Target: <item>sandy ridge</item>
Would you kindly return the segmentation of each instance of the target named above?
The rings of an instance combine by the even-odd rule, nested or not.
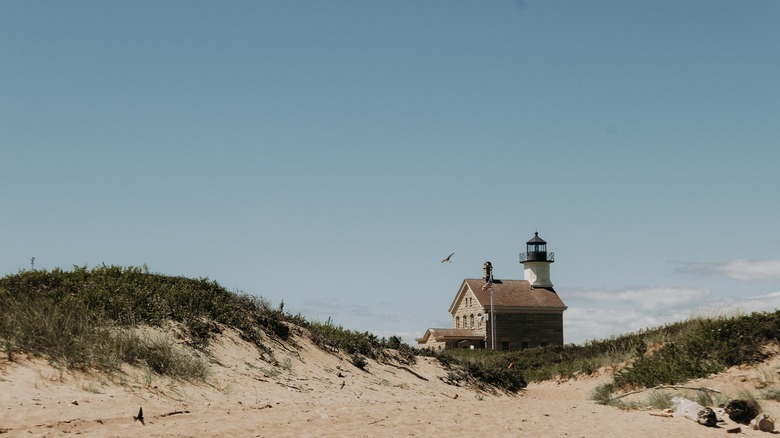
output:
[[[212,366],[212,375],[205,384],[182,383],[146,373],[140,368],[128,368],[120,375],[60,371],[39,359],[0,360],[0,437],[73,435],[103,437],[149,436],[154,437],[226,436],[251,437],[307,437],[446,436],[455,437],[495,436],[573,437],[726,436],[726,427],[706,428],[684,418],[657,417],[646,410],[623,410],[590,402],[589,394],[606,376],[530,384],[520,395],[493,394],[447,384],[441,378],[448,374],[435,360],[421,357],[416,365],[370,363],[364,372],[339,355],[322,351],[303,338],[296,338],[297,349],[275,347],[276,366],[262,361],[256,349],[228,330],[212,343],[211,352],[216,362]],[[755,367],[734,369],[713,378],[692,383],[736,394],[775,384],[778,363],[774,361]],[[146,425],[132,419],[142,405]],[[778,403],[760,401],[767,411],[774,414]],[[750,436],[764,434],[743,428]]]

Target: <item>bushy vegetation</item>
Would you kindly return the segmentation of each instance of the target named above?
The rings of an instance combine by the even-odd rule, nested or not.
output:
[[[474,350],[446,350],[438,354],[439,360],[451,369],[448,379],[456,383],[462,381],[468,383],[474,383],[478,386],[488,385],[511,392],[516,392],[526,387],[527,383],[522,369],[515,366],[509,355],[482,349]]]
[[[582,375],[589,375],[603,367],[616,370],[613,381],[598,388],[593,395],[593,399],[604,404],[613,401],[612,394],[619,391],[677,384],[722,371],[731,366],[760,361],[768,357],[761,348],[780,339],[780,312],[728,317],[698,318],[607,339],[587,342],[582,345],[549,346],[514,352],[494,352],[487,350],[466,350],[422,351],[418,353],[438,357],[441,362],[453,368],[448,377],[453,382],[473,379],[512,391],[525,387],[525,382],[576,377]]]
[[[366,358],[377,360],[389,359],[387,349],[395,350],[392,358],[408,365],[416,363],[417,350],[402,342],[400,337],[392,336],[388,339],[380,338],[369,332],[360,332],[343,328],[334,324],[330,318],[325,322],[309,322],[304,320],[298,321],[301,326],[307,328],[313,341],[323,349],[333,352],[344,353],[350,356],[350,361],[357,367],[364,370],[367,365]]]
[[[644,337],[640,335],[628,335],[603,341],[593,341],[580,345],[551,346],[532,348],[520,351],[508,352],[498,352],[481,349],[464,349],[437,351],[421,350],[419,354],[431,355],[438,358],[444,365],[461,370],[453,372],[452,377],[458,377],[462,380],[472,380],[485,383],[513,392],[526,387],[528,382],[560,378],[568,378],[580,375],[588,375],[602,367],[615,365],[631,358],[640,351],[644,351]]]
[[[56,269],[51,271],[41,270],[25,271],[0,279],[0,288],[6,291],[10,300],[24,296],[31,300],[40,300],[64,307],[80,306],[91,315],[98,315],[123,326],[142,324],[158,325],[169,320],[185,324],[190,331],[196,343],[206,344],[211,332],[205,325],[210,321],[238,328],[246,339],[260,345],[259,327],[278,337],[285,338],[289,335],[289,330],[280,316],[281,312],[271,309],[267,302],[252,296],[231,292],[208,278],[195,279],[147,273],[136,267],[100,266],[92,269],[77,266],[71,271]]]
[[[635,387],[651,387],[663,384],[675,384],[721,371],[730,366],[761,361],[768,356],[761,350],[766,344],[780,339],[780,311],[771,313],[758,313],[737,317],[725,317],[705,319],[694,319],[676,324],[682,330],[677,330],[677,336],[671,337],[654,353],[639,356],[627,367],[617,373],[613,384],[616,389],[625,389]]]
[[[353,365],[358,368],[364,370],[368,364],[365,357],[359,353],[355,353],[351,355],[350,360]]]
[[[234,328],[246,340],[254,344],[270,362],[273,358],[272,350],[263,343],[268,339],[286,341],[295,327],[308,331],[313,341],[324,349],[346,355],[357,368],[366,369],[367,359],[384,360],[389,358],[387,349],[396,350],[392,358],[413,365],[417,355],[435,356],[449,369],[448,380],[455,384],[487,385],[511,392],[521,390],[528,382],[588,375],[605,366],[617,370],[612,382],[597,389],[593,399],[606,403],[616,391],[676,384],[708,375],[734,365],[759,361],[767,357],[761,347],[780,338],[780,312],[754,314],[736,317],[698,318],[653,329],[578,345],[548,346],[513,352],[495,352],[487,350],[418,350],[403,343],[399,337],[380,338],[370,333],[346,329],[331,322],[309,322],[300,316],[284,313],[283,302],[275,310],[265,299],[227,290],[214,281],[152,274],[141,268],[104,266],[94,268],[76,267],[71,271],[56,270],[30,270],[0,278],[0,348],[10,360],[18,351],[38,355],[70,367],[95,367],[110,371],[117,370],[124,363],[143,363],[156,373],[183,378],[204,379],[208,368],[200,354],[179,347],[170,340],[144,338],[136,329],[141,326],[159,326],[172,321],[184,330],[184,341],[196,350],[207,351],[209,339],[223,327]]]
[[[691,319],[654,329],[597,342],[591,345],[614,346],[614,351],[623,355],[624,359],[611,365],[620,367],[611,382],[601,386],[594,391],[593,399],[601,403],[610,403],[614,401],[610,395],[616,392],[634,389],[651,388],[661,385],[671,385],[680,384],[692,379],[703,378],[735,365],[756,363],[769,357],[763,348],[768,344],[777,343],[780,338],[780,311],[766,313],[754,313],[749,315]]]
[[[181,378],[205,379],[208,367],[201,357],[176,346],[172,340],[142,337],[135,329],[142,326],[160,326],[172,321],[183,327],[185,344],[205,352],[211,337],[225,326],[237,330],[242,338],[254,344],[269,361],[273,361],[273,351],[262,342],[269,337],[282,341],[289,340],[292,326],[308,329],[314,342],[325,348],[346,353],[356,367],[363,368],[367,365],[365,358],[379,359],[388,347],[398,350],[400,358],[412,364],[415,356],[412,349],[395,336],[387,340],[366,332],[352,331],[331,323],[308,322],[300,316],[283,312],[283,303],[275,310],[265,299],[227,290],[212,280],[169,276],[151,273],[141,268],[102,265],[94,268],[74,267],[72,271],[55,270],[30,270],[0,278],[0,348],[10,360],[18,351],[38,355],[71,368],[95,367],[113,373],[124,363],[134,364],[143,363],[156,373]]]
[[[290,333],[285,314],[270,307],[266,301],[247,295],[231,292],[209,279],[192,279],[147,273],[135,267],[100,266],[92,269],[76,266],[71,272],[58,269],[24,271],[0,279],[0,346],[10,359],[18,350],[46,357],[53,362],[60,362],[70,367],[96,367],[111,371],[123,363],[145,362],[155,372],[177,377],[189,376],[199,378],[205,376],[205,365],[199,364],[197,358],[178,349],[173,344],[128,334],[130,328],[143,325],[158,326],[169,321],[181,324],[186,331],[186,342],[196,349],[205,349],[211,336],[223,325],[236,328],[244,339],[255,344],[262,351],[270,355],[270,349],[262,344],[262,333],[285,340]]]
[[[208,363],[202,358],[187,351],[177,347],[171,339],[164,337],[145,337],[132,330],[123,330],[113,333],[113,337],[109,343],[118,354],[118,359],[125,363],[132,364],[143,363],[152,371],[160,375],[188,380],[192,379],[203,380],[208,376]]]
[[[336,326],[329,318],[326,322],[314,322],[306,323],[305,326],[310,331],[312,340],[318,345],[326,349],[343,352],[351,356],[360,355],[374,359],[378,358],[380,352],[385,348],[385,343],[375,335],[368,332],[361,332],[345,329],[341,326]]]

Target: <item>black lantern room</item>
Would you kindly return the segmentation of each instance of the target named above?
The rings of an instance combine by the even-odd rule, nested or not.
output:
[[[547,242],[538,236],[538,232],[535,232],[534,237],[527,242],[527,249],[526,253],[520,253],[520,263],[533,262],[547,262],[551,263],[554,262],[554,254],[550,253],[548,254],[546,246]]]

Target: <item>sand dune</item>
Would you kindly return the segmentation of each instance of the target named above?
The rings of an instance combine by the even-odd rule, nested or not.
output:
[[[299,348],[275,347],[276,367],[260,360],[256,349],[229,332],[212,343],[211,351],[216,361],[206,384],[184,383],[152,375],[139,368],[126,368],[124,373],[112,375],[57,370],[40,359],[18,358],[14,362],[0,361],[0,436],[57,436],[72,435],[103,437],[149,436],[154,437],[219,436],[256,437],[311,437],[440,436],[461,437],[494,436],[573,437],[706,437],[725,436],[734,423],[726,422],[719,428],[707,428],[684,418],[654,416],[652,410],[625,410],[599,405],[588,399],[592,389],[607,377],[591,376],[575,380],[534,383],[519,395],[493,394],[447,384],[439,378],[448,374],[434,359],[422,358],[408,370],[370,360],[365,372],[353,366],[347,359],[322,351],[304,339],[298,339]],[[711,379],[690,383],[736,395],[775,383],[778,362],[772,361],[758,367],[735,369]],[[777,402],[760,402],[770,414],[777,410]],[[132,419],[143,406],[144,424]],[[742,431],[756,436],[764,433],[742,427]]]

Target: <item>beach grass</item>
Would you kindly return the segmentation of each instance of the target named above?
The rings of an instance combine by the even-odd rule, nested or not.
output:
[[[101,265],[93,268],[75,267],[71,270],[26,270],[0,279],[0,349],[10,361],[19,353],[36,355],[71,368],[97,368],[112,373],[124,364],[143,364],[155,373],[182,379],[204,380],[208,372],[208,342],[226,327],[236,330],[243,339],[255,345],[265,362],[276,364],[270,342],[294,343],[293,331],[300,335],[307,334],[315,344],[326,350],[349,358],[355,367],[366,368],[366,359],[393,360],[412,365],[420,355],[436,357],[448,370],[451,383],[483,385],[516,393],[532,381],[575,378],[607,370],[614,378],[594,392],[594,400],[607,403],[616,391],[676,384],[715,373],[734,365],[758,362],[768,357],[765,346],[780,339],[780,312],[701,317],[601,340],[589,341],[579,345],[546,346],[511,352],[470,349],[436,351],[416,349],[402,342],[399,337],[379,338],[372,333],[349,330],[328,320],[324,322],[311,321],[284,311],[283,302],[275,309],[263,298],[228,290],[208,278],[194,279],[151,273],[142,268]],[[150,336],[139,329],[146,327],[166,328],[173,324],[179,328],[178,339]]]
[[[290,331],[283,313],[273,308],[263,299],[228,291],[214,281],[145,273],[141,268],[109,266],[100,266],[95,268],[76,267],[71,271],[56,269],[52,271],[38,270],[24,271],[0,279],[0,346],[8,359],[21,352],[40,356],[72,368],[91,367],[115,372],[123,363],[145,363],[155,372],[173,377],[203,379],[208,370],[196,350],[205,352],[210,338],[224,326],[235,328],[245,340],[253,343],[263,353],[272,357],[272,350],[263,344],[266,338],[287,339]],[[172,339],[142,336],[132,329],[145,326],[161,327],[170,321],[183,326],[185,348],[176,345]]]

